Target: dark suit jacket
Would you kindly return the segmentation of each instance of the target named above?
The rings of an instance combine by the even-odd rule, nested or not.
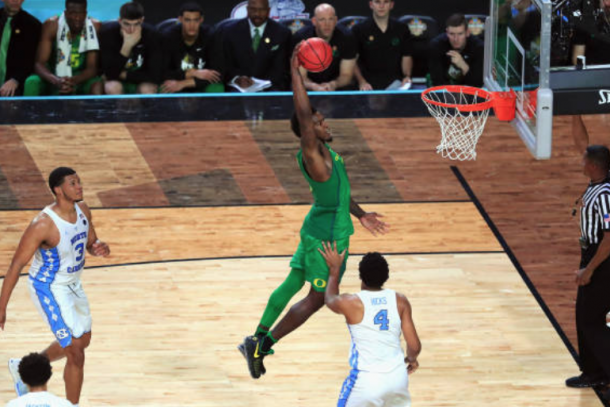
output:
[[[235,76],[246,76],[269,80],[273,83],[271,90],[286,90],[288,82],[288,54],[290,43],[291,33],[289,29],[270,19],[269,19],[262,35],[260,44],[256,53],[252,49],[252,39],[248,19],[244,18],[228,26],[224,31],[223,37],[225,80],[228,84]]]
[[[7,66],[6,80],[13,79],[19,82],[18,94],[22,94],[24,83],[28,76],[32,74],[34,67],[37,48],[41,33],[42,24],[34,17],[22,9],[11,21],[12,30],[6,62]],[[5,26],[7,17],[3,8],[0,11],[0,40]]]

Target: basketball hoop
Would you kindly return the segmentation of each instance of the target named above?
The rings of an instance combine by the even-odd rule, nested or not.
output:
[[[504,121],[514,120],[516,100],[516,94],[512,89],[508,92],[489,92],[485,90],[473,87],[454,85],[447,85],[429,88],[422,92],[422,99],[427,106],[430,113],[440,125],[442,137],[440,143],[437,147],[437,152],[444,158],[463,161],[476,159],[476,145],[482,133],[491,108],[493,108],[497,119]]]

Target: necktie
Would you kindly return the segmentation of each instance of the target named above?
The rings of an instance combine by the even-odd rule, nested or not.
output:
[[[2,39],[0,43],[0,86],[4,85],[6,73],[6,62],[8,51],[12,30],[11,23],[13,17],[8,17],[3,30],[2,35]]]
[[[261,38],[261,36],[258,28],[255,28],[254,31],[254,36],[252,42],[252,48],[254,52],[256,52],[260,44]]]

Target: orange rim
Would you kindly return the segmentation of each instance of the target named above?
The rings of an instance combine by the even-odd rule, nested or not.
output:
[[[422,92],[422,100],[427,103],[437,106],[448,108],[454,108],[462,112],[467,112],[480,111],[490,109],[493,105],[494,94],[483,89],[474,87],[457,85],[446,85],[442,86],[438,86],[429,88]],[[477,96],[487,99],[484,102],[468,104],[446,103],[433,100],[428,97],[429,92],[436,92],[439,91],[447,91],[453,93],[459,93]]]

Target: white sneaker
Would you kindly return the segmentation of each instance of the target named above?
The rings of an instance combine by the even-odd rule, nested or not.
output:
[[[25,384],[21,379],[19,372],[19,365],[22,359],[9,359],[8,366],[10,372],[13,379],[16,393],[19,398],[29,392],[28,388]]]

